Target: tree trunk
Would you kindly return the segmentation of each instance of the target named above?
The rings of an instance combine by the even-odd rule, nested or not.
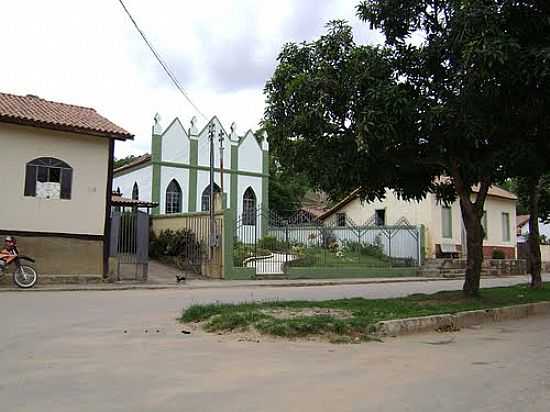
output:
[[[462,216],[466,232],[467,248],[467,255],[465,277],[465,281],[463,287],[464,294],[468,296],[479,296],[481,272],[483,257],[483,239],[481,223],[481,217],[482,215],[469,198],[464,199],[461,197],[460,203]]]
[[[530,178],[528,182],[529,198],[529,225],[528,248],[528,270],[531,275],[531,288],[542,288],[543,284],[541,274],[541,269],[542,265],[541,261],[540,238],[538,219],[539,215],[540,182],[541,181],[540,177],[535,178]]]
[[[466,233],[467,245],[467,256],[465,276],[465,281],[463,287],[463,293],[467,296],[479,296],[481,272],[483,257],[483,231],[481,223],[485,202],[491,182],[489,177],[481,179],[475,201],[476,202],[472,202],[472,188],[465,184],[459,164],[455,162],[452,168],[452,175],[456,191],[460,200],[461,212]]]

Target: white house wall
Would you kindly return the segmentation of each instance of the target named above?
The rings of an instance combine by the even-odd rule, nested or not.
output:
[[[386,225],[393,225],[397,223],[400,218],[405,217],[411,225],[424,224],[427,220],[427,208],[423,205],[430,200],[423,200],[421,203],[413,201],[408,202],[398,199],[392,191],[387,191],[386,196],[384,200],[376,200],[372,202],[362,202],[357,198],[350,202],[341,212],[345,212],[348,218],[356,225],[363,225],[369,221],[374,215],[376,210],[381,209],[385,210]]]
[[[256,139],[250,131],[244,138],[240,145],[238,149],[239,169],[244,171],[261,173],[263,169],[262,168],[262,158],[263,154],[261,149]]]
[[[166,214],[166,189],[172,180],[176,180],[182,191],[182,212],[188,211],[189,170],[183,168],[169,167],[161,167],[160,190],[160,206],[161,214]]]
[[[139,199],[148,202],[152,201],[152,166],[150,165],[126,174],[113,178],[113,190],[120,188],[123,197],[131,198],[134,183],[138,183],[139,195]]]
[[[189,163],[190,155],[190,141],[184,128],[177,118],[162,135],[162,160],[168,162]]]
[[[0,186],[2,190],[2,205],[0,209],[0,229],[18,231],[96,235],[104,235],[107,176],[109,161],[109,140],[105,138],[15,125],[0,124],[0,141],[2,145],[0,152]],[[73,169],[71,199],[41,199],[36,197],[24,196],[25,176],[25,164],[39,157],[53,157],[68,163]]]

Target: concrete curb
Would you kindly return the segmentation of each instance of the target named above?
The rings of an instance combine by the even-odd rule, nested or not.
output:
[[[457,279],[432,278],[402,279],[397,278],[393,279],[384,279],[380,280],[372,279],[361,281],[344,280],[342,281],[323,281],[275,283],[276,284],[262,283],[256,283],[252,282],[243,284],[231,284],[232,280],[224,281],[228,283],[213,285],[196,285],[196,286],[185,284],[179,285],[169,284],[113,284],[107,283],[99,285],[93,284],[65,285],[41,287],[37,287],[29,289],[23,289],[12,287],[0,288],[0,293],[5,292],[41,292],[64,291],[110,291],[133,290],[162,290],[166,289],[181,290],[216,289],[245,288],[267,288],[290,287],[346,286],[353,285],[383,284],[425,282],[450,282]],[[505,278],[509,278],[500,276],[493,279]]]
[[[533,316],[550,314],[550,302],[539,302],[496,308],[470,311],[458,312],[454,314],[444,314],[422,317],[399,319],[379,322],[376,326],[376,335],[392,337],[441,330],[456,330],[486,323],[527,318]]]

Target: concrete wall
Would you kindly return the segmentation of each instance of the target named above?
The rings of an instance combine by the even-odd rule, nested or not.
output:
[[[541,260],[544,262],[550,262],[550,245],[542,245],[540,246],[541,252]]]
[[[103,235],[104,230],[106,191],[109,156],[109,139],[104,138],[16,125],[0,124],[0,184],[2,196],[2,203],[0,217],[0,230],[98,235]],[[42,199],[24,196],[25,170],[26,163],[40,157],[55,157],[67,163],[73,168],[72,195],[70,200],[52,199]]]
[[[29,256],[37,260],[33,265],[41,275],[52,275],[56,274],[67,275],[99,275],[103,273],[103,241],[99,240],[62,237],[44,236],[29,236],[17,235],[18,248],[21,254]]]

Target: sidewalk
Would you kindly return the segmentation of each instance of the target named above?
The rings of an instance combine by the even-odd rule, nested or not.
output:
[[[178,285],[172,284],[149,284],[126,282],[95,284],[57,285],[46,285],[42,286],[38,285],[34,288],[27,290],[11,287],[0,288],[0,292],[7,292],[28,291],[32,292],[47,291],[102,291],[125,290],[150,290],[173,289],[189,290],[204,289],[248,288],[273,287],[307,287],[353,285],[378,284],[396,284],[414,282],[456,282],[456,279],[414,277],[407,277],[399,278],[392,277],[388,278],[336,279],[321,279],[317,280],[313,279],[295,280],[212,280],[194,279]],[[517,278],[519,282],[524,279],[527,284],[528,278],[525,276],[513,276],[511,277],[498,277],[494,279]],[[550,274],[543,274],[543,281],[550,282]]]

